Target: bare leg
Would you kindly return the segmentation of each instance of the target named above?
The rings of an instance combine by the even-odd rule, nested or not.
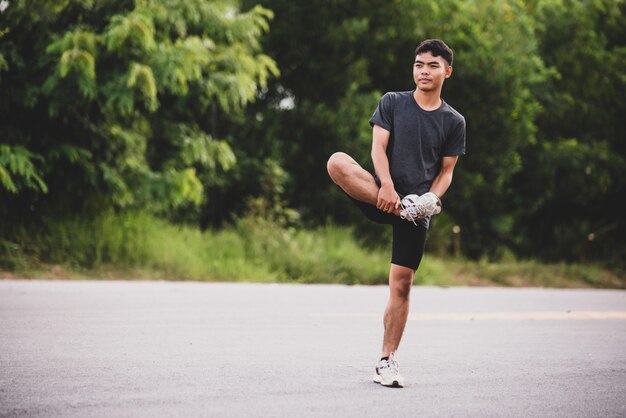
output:
[[[377,205],[379,188],[371,174],[360,166],[353,158],[346,154],[341,152],[336,152],[330,157],[327,164],[327,169],[330,177],[343,191],[353,198],[373,205]],[[394,213],[399,216],[400,208],[397,208]]]
[[[384,318],[384,325],[383,356],[387,356],[398,348],[408,316],[409,302],[409,295],[415,270],[395,264],[391,264],[389,279],[390,295]],[[350,196],[355,199],[375,205],[378,199],[379,188],[371,174],[365,170],[351,157],[344,153],[339,152],[332,155],[329,159],[327,165],[328,172],[332,180]],[[399,215],[399,207],[395,214]]]
[[[327,164],[327,169],[330,177],[342,190],[355,199],[376,205],[377,201],[379,188],[371,174],[361,167],[353,158],[346,154],[341,152],[337,152],[330,157]]]
[[[395,352],[398,348],[407,321],[409,309],[409,297],[415,270],[395,264],[391,264],[389,279],[390,296],[384,317],[384,335],[382,351],[382,357],[389,356],[390,352]]]

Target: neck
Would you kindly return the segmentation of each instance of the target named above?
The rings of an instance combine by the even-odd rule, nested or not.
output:
[[[418,105],[425,110],[434,110],[441,106],[440,90],[433,91],[427,92],[423,91],[418,88],[416,88],[413,95]]]

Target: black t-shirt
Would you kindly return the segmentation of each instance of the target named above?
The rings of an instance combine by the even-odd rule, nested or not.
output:
[[[463,116],[442,100],[441,107],[432,111],[425,111],[416,103],[412,91],[405,92],[390,92],[385,94],[380,101],[377,108],[369,122],[372,127],[377,124],[391,133],[386,153],[389,161],[391,177],[396,191],[402,196],[409,194],[421,195],[428,192],[435,177],[440,173],[443,156],[455,156],[465,154],[465,120]]]

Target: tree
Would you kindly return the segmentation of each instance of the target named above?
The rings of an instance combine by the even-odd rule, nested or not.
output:
[[[230,145],[219,137],[214,115],[219,112],[239,112],[256,97],[256,93],[278,70],[273,60],[261,52],[259,39],[268,30],[272,12],[257,6],[242,14],[232,1],[173,0],[99,1],[60,0],[10,4],[2,13],[0,24],[0,118],[3,144],[0,148],[0,216],[8,223],[12,219],[33,219],[44,215],[56,216],[72,213],[97,213],[109,207],[125,208],[136,207],[162,213],[170,213],[177,208],[198,208],[205,199],[204,187],[217,182],[220,171],[229,170],[236,162]]]
[[[282,72],[281,78],[271,85],[262,103],[266,106],[262,128],[256,135],[262,139],[267,131],[281,144],[281,159],[291,178],[288,194],[290,203],[300,209],[309,222],[325,222],[328,217],[340,223],[360,218],[326,177],[324,162],[334,150],[347,151],[368,167],[372,131],[367,123],[383,91],[414,89],[412,77],[413,52],[418,42],[428,38],[442,38],[456,51],[454,76],[444,86],[444,99],[467,117],[468,125],[468,155],[462,158],[457,169],[453,186],[444,200],[448,214],[463,228],[465,254],[475,257],[486,255],[498,256],[501,247],[513,245],[514,205],[511,178],[522,169],[521,152],[535,141],[535,118],[540,108],[533,94],[546,77],[546,70],[539,56],[534,35],[534,21],[520,2],[507,0],[489,2],[450,0],[439,2],[404,0],[393,2],[371,1],[321,1],[314,4],[272,0],[264,0],[262,5],[275,11],[276,17],[271,32],[265,40],[265,48],[276,60]],[[288,109],[275,105],[288,98],[295,105]]]
[[[538,141],[523,154],[527,164],[514,183],[522,201],[527,202],[517,219],[519,234],[529,238],[518,248],[521,254],[539,256],[548,260],[612,260],[619,265],[623,265],[625,223],[622,218],[626,210],[624,200],[616,197],[626,194],[626,149],[621,127],[626,108],[623,96],[626,89],[626,81],[623,70],[626,66],[626,5],[624,1],[604,0],[589,2],[542,0],[528,4],[537,22],[536,30],[541,56],[552,67],[551,76],[537,95],[542,107],[538,120]]]

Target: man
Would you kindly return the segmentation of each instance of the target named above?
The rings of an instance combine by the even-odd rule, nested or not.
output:
[[[375,171],[375,176],[365,170],[347,154],[338,152],[329,157],[327,167],[330,177],[358,206],[367,217],[373,221],[392,225],[393,232],[391,265],[389,277],[390,294],[384,317],[384,332],[382,355],[374,374],[374,382],[391,387],[403,387],[404,383],[400,374],[396,354],[408,316],[409,296],[414,275],[421,261],[431,216],[441,212],[440,200],[451,184],[454,168],[459,156],[465,154],[465,122],[464,117],[440,98],[443,82],[452,75],[453,52],[443,41],[435,39],[422,42],[416,49],[413,73],[416,89],[412,91],[387,93],[382,98],[370,121],[373,131],[373,141],[371,155]]]

